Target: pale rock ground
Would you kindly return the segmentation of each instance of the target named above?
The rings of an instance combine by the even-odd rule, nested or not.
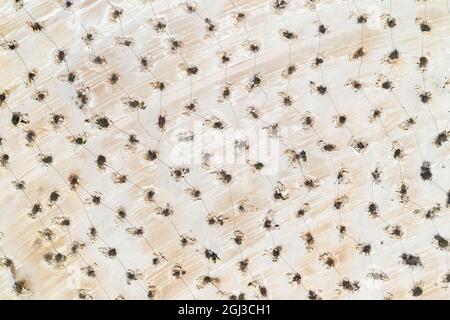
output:
[[[306,299],[310,289],[323,299],[449,299],[444,276],[449,272],[448,247],[439,248],[434,235],[450,238],[447,194],[449,187],[449,147],[445,142],[438,148],[432,143],[440,131],[447,135],[449,116],[450,13],[446,1],[366,1],[358,0],[290,1],[286,9],[276,13],[272,1],[252,0],[196,1],[196,13],[188,13],[182,1],[74,1],[70,9],[63,9],[64,1],[24,1],[24,8],[14,6],[14,1],[4,0],[0,2],[2,44],[15,39],[20,46],[15,51],[3,49],[0,54],[0,91],[7,94],[0,111],[2,152],[10,157],[0,169],[0,241],[2,264],[0,271],[0,299],[47,299],[110,298],[147,299],[149,290],[158,299],[225,299],[243,292],[247,299]],[[228,131],[245,130],[249,135],[259,131],[263,147],[268,138],[275,150],[259,159],[267,166],[260,171],[252,170],[254,144],[250,142],[250,162],[201,165],[201,159],[189,160],[189,152],[180,157],[176,148],[202,148],[195,142],[178,142],[178,134],[192,131],[198,137],[205,118],[220,117]],[[308,161],[290,165],[284,151],[288,148],[306,151]],[[101,130],[94,124],[84,122],[95,114],[108,117],[115,124]],[[144,101],[148,108],[136,112],[121,102],[128,95]],[[88,87],[89,102],[81,111],[75,103],[76,89]],[[191,171],[178,182],[170,176],[170,167],[184,163]],[[406,252],[420,257],[423,266],[412,268],[402,264],[401,255]],[[369,144],[360,155],[349,144],[351,134]],[[424,181],[419,174],[423,160],[431,162],[432,181]],[[277,182],[283,183],[290,198],[275,201],[273,194]],[[67,257],[61,265],[45,262],[43,255],[58,252]],[[29,124],[12,125],[11,112],[28,113]],[[267,136],[266,126],[279,124],[282,144]],[[48,121],[53,111],[65,116],[62,128],[54,129]],[[233,176],[230,185],[221,184],[214,173],[219,167]],[[260,87],[249,93],[246,84],[256,72],[263,78]],[[225,216],[224,225],[207,225],[207,212]],[[392,91],[382,89],[376,82],[381,73],[395,84]],[[198,289],[200,276],[219,277],[221,282]],[[332,120],[337,111],[347,116],[347,127],[336,128]],[[315,118],[314,129],[304,130],[301,121],[307,111]],[[328,251],[335,259],[335,268],[327,268],[318,256]],[[403,180],[408,187],[409,202],[400,204],[398,192]],[[232,89],[229,101],[218,102],[226,78]],[[308,192],[303,181],[309,176],[320,179],[320,186]],[[400,145],[406,156],[399,161],[393,159],[392,140]],[[391,238],[385,227],[400,225],[403,231],[401,239]],[[101,172],[94,163],[98,154],[105,154],[109,167]],[[83,148],[70,142],[70,136],[86,133],[87,141]],[[336,171],[346,167],[349,181],[336,186]],[[190,78],[179,66],[184,62],[198,67],[198,73]],[[111,178],[115,169],[128,176],[128,182],[116,185]],[[316,244],[309,251],[300,235],[310,230]],[[360,282],[353,293],[339,286],[343,279]],[[391,34],[383,19],[390,10],[397,23]],[[169,35],[184,42],[180,50],[170,53]],[[244,47],[247,40],[257,40],[261,50],[255,55]],[[361,44],[367,52],[362,61],[348,58]],[[383,60],[395,46],[400,56],[392,66]],[[359,79],[364,87],[359,93],[345,85],[349,79]],[[185,191],[191,185],[200,190],[202,200],[194,201]],[[143,276],[127,284],[125,270],[139,270]],[[174,213],[168,217],[157,214],[157,207],[169,203]],[[337,194],[349,197],[340,211],[332,207]],[[328,94],[320,95],[310,87],[310,81],[326,85]],[[295,103],[283,107],[279,92],[287,90]],[[321,150],[320,139],[336,145],[337,150],[329,154]],[[35,90],[47,89],[45,104],[32,99]],[[118,257],[109,260],[99,248],[116,247]],[[135,150],[126,149],[129,134],[135,133],[139,140]],[[27,215],[34,203],[40,203],[43,209],[34,220]],[[135,40],[131,48],[115,43],[122,34]],[[417,120],[412,130],[398,127],[409,115]],[[149,149],[158,149],[160,160],[148,161],[143,157]],[[288,80],[281,75],[291,60],[297,70]],[[37,159],[40,153],[53,155],[53,164],[44,166]],[[196,242],[183,248],[180,244],[181,233],[196,238]],[[378,205],[379,217],[370,218],[367,207],[372,200]],[[74,84],[61,80],[68,68],[78,75]],[[101,192],[101,203],[97,207],[85,201],[95,192]],[[166,32],[156,33],[152,25],[159,18],[167,24]],[[81,177],[75,192],[67,184],[70,173]],[[423,51],[429,62],[423,74],[416,64]],[[111,20],[111,4],[124,9],[120,19]],[[379,184],[372,183],[370,172],[378,166],[382,172]],[[186,272],[179,280],[172,275],[172,269],[178,262]],[[27,24],[34,19],[45,26],[42,32],[33,32]],[[263,225],[268,214],[279,227],[267,232]],[[55,62],[57,48],[67,50],[66,63]],[[204,145],[206,152],[219,154],[220,144],[211,142]],[[130,235],[127,230],[131,225],[144,228],[143,237]],[[425,213],[439,203],[441,208],[434,219],[425,219]],[[35,142],[26,147],[25,131],[32,129],[36,134]],[[216,263],[204,257],[205,248],[215,251],[220,259]],[[90,47],[81,39],[92,27],[96,30]],[[48,206],[50,194],[55,189],[61,194],[57,205]],[[246,235],[240,247],[232,239],[236,228]],[[280,30],[285,28],[299,37],[290,41],[281,38]],[[220,63],[220,47],[232,55],[228,65]],[[383,281],[370,279],[368,273],[382,271],[389,277]],[[147,71],[140,68],[138,56],[148,56],[151,62]],[[96,278],[90,277],[80,269],[96,263]],[[418,94],[428,90],[433,95],[427,105],[420,102]],[[236,264],[243,258],[249,258],[248,272],[240,272]],[[421,33],[417,18],[426,19],[432,31]],[[156,124],[161,112],[168,119],[163,134]],[[270,251],[276,246],[282,246],[281,257],[273,263]],[[33,84],[27,84],[27,68],[39,71]],[[161,93],[149,85],[157,79],[168,85]],[[70,227],[57,225],[55,217],[70,216]],[[184,107],[194,98],[199,102],[195,112],[188,113]],[[318,51],[325,60],[321,68],[311,67]],[[86,247],[71,255],[72,240],[84,243]],[[107,59],[104,67],[92,63],[94,53]],[[127,220],[118,220],[116,210],[121,206],[127,209]],[[371,244],[370,255],[361,254],[357,243]],[[247,112],[249,105],[259,110],[260,119],[252,119]],[[121,75],[116,85],[107,82],[107,72]],[[46,227],[53,231],[51,242],[38,235]],[[97,241],[91,241],[87,234],[93,224],[98,231]],[[380,120],[369,121],[375,107],[383,110]],[[24,193],[14,187],[15,177],[26,182]],[[154,189],[154,202],[145,201],[144,190]],[[207,33],[205,18],[209,17],[217,30]],[[302,218],[296,215],[305,202],[311,207]],[[165,256],[158,265],[152,264],[155,251]],[[321,22],[329,31],[319,38],[317,30]],[[24,280],[25,289],[14,292],[14,284]],[[300,284],[290,282],[295,272],[303,277]],[[336,226],[345,225],[348,232],[341,238]],[[367,14],[367,23],[356,23],[359,14]],[[424,291],[416,298],[411,292],[416,285]],[[246,212],[240,212],[239,201],[247,199]],[[238,11],[246,15],[239,24],[234,18]],[[265,286],[267,298],[260,293]],[[315,11],[309,3],[318,3]]]

